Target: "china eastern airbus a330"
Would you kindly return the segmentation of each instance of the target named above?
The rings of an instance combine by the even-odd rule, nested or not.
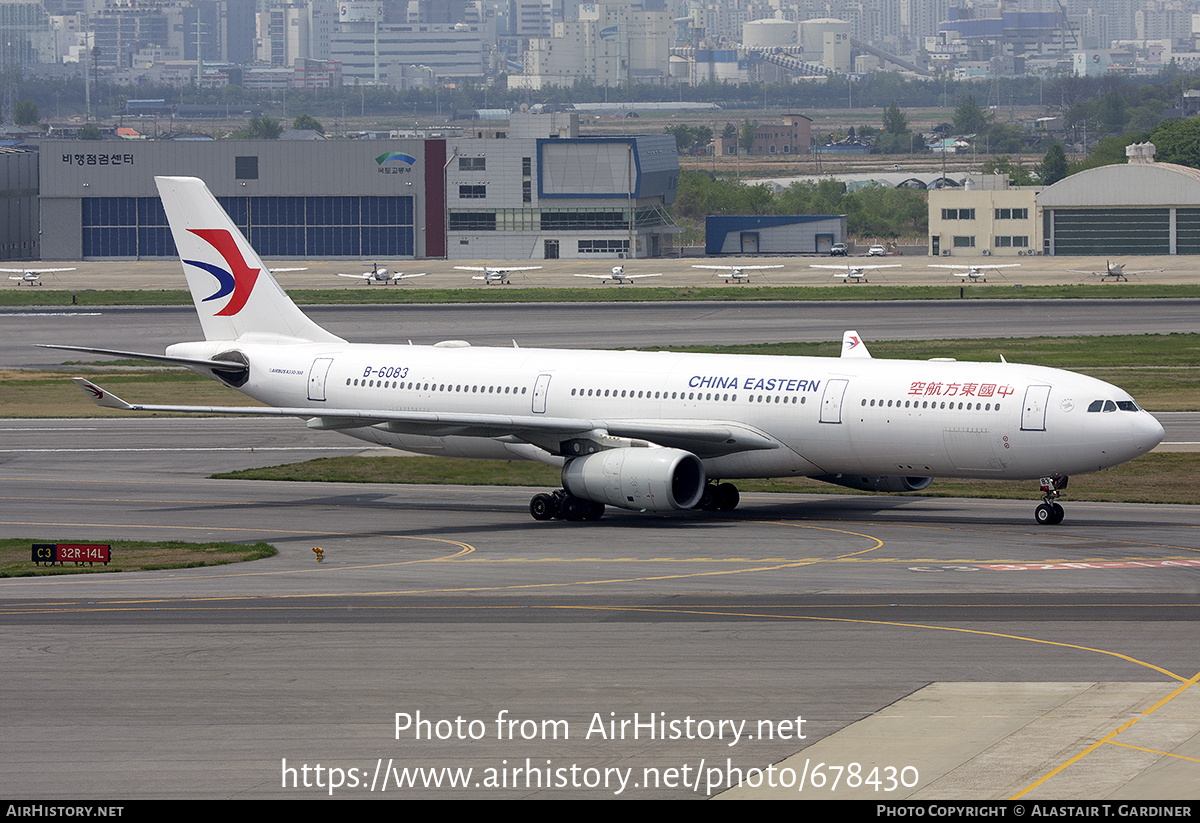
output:
[[[1043,501],[1036,509],[1037,523],[1059,523],[1064,513],[1057,499],[1071,474],[1097,471],[1131,460],[1158,445],[1164,433],[1160,424],[1121,389],[1089,377],[1049,368],[1005,363],[874,360],[855,332],[846,332],[839,358],[473,347],[455,339],[429,346],[349,343],[317,326],[293,304],[200,179],[167,177],[156,180],[206,340],[171,345],[163,355],[84,349],[183,365],[274,407],[270,408],[133,405],[80,378],[75,379],[101,405],[120,409],[299,417],[311,428],[334,430],[373,444],[423,453],[478,458],[523,458],[562,467],[562,490],[534,495],[529,508],[535,519],[595,519],[607,505],[633,510],[733,509],[740,497],[730,479],[806,476],[857,489],[896,491],[924,489],[936,476],[1042,481]]]

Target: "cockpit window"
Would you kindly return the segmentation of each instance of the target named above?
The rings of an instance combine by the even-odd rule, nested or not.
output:
[[[1089,413],[1094,412],[1101,412],[1103,405],[1103,400],[1094,400],[1089,406],[1087,410]]]
[[[1118,408],[1122,411],[1127,411],[1136,412],[1140,410],[1136,403],[1130,399],[1125,401],[1117,401]]]
[[[1117,411],[1117,407],[1114,401],[1108,400],[1104,402],[1103,412],[1113,412]]]

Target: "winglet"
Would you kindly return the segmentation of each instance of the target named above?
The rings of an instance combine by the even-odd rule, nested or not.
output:
[[[72,380],[85,392],[90,395],[95,403],[100,406],[124,410],[133,410],[134,407],[110,392],[102,389],[84,378],[76,377]]]
[[[842,343],[841,357],[846,358],[872,358],[865,344],[855,330],[848,330],[844,332]]]

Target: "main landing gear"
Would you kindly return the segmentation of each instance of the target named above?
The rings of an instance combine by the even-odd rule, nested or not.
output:
[[[534,495],[530,502],[530,513],[533,518],[540,521],[559,519],[571,521],[590,520],[597,520],[603,515],[605,508],[604,504],[581,499],[569,494],[563,488],[550,493],[541,493]]]
[[[585,500],[573,496],[564,489],[559,489],[549,493],[539,493],[533,496],[529,505],[530,514],[535,520],[544,521],[558,519],[570,521],[597,520],[602,516],[605,510],[604,504]],[[736,508],[740,500],[740,494],[736,486],[730,483],[707,483],[700,500],[695,508],[706,512],[721,511],[730,511]]]
[[[1043,494],[1043,503],[1037,506],[1035,510],[1035,520],[1040,525],[1058,525],[1064,518],[1064,508],[1057,501],[1061,491],[1068,486],[1069,477],[1063,476],[1056,476],[1054,477],[1043,477],[1040,481]]]
[[[700,500],[696,507],[703,511],[730,511],[736,508],[740,501],[740,494],[736,486],[730,483],[707,483]]]

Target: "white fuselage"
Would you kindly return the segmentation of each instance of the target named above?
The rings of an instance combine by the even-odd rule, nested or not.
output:
[[[708,476],[728,478],[843,474],[1022,479],[1096,471],[1125,462],[1153,448],[1162,439],[1162,426],[1120,389],[1090,377],[1051,368],[1015,364],[839,358],[324,343],[250,344],[213,341],[172,345],[170,355],[209,356],[236,348],[251,364],[249,380],[239,390],[269,405],[330,410],[360,409],[592,419],[599,430],[615,420],[736,422],[766,435],[779,447],[706,458]],[[342,432],[372,443],[417,452],[462,457],[550,459],[544,451],[508,438],[399,434],[380,426],[366,426]],[[1089,411],[1096,401],[1109,401],[1110,411]]]

